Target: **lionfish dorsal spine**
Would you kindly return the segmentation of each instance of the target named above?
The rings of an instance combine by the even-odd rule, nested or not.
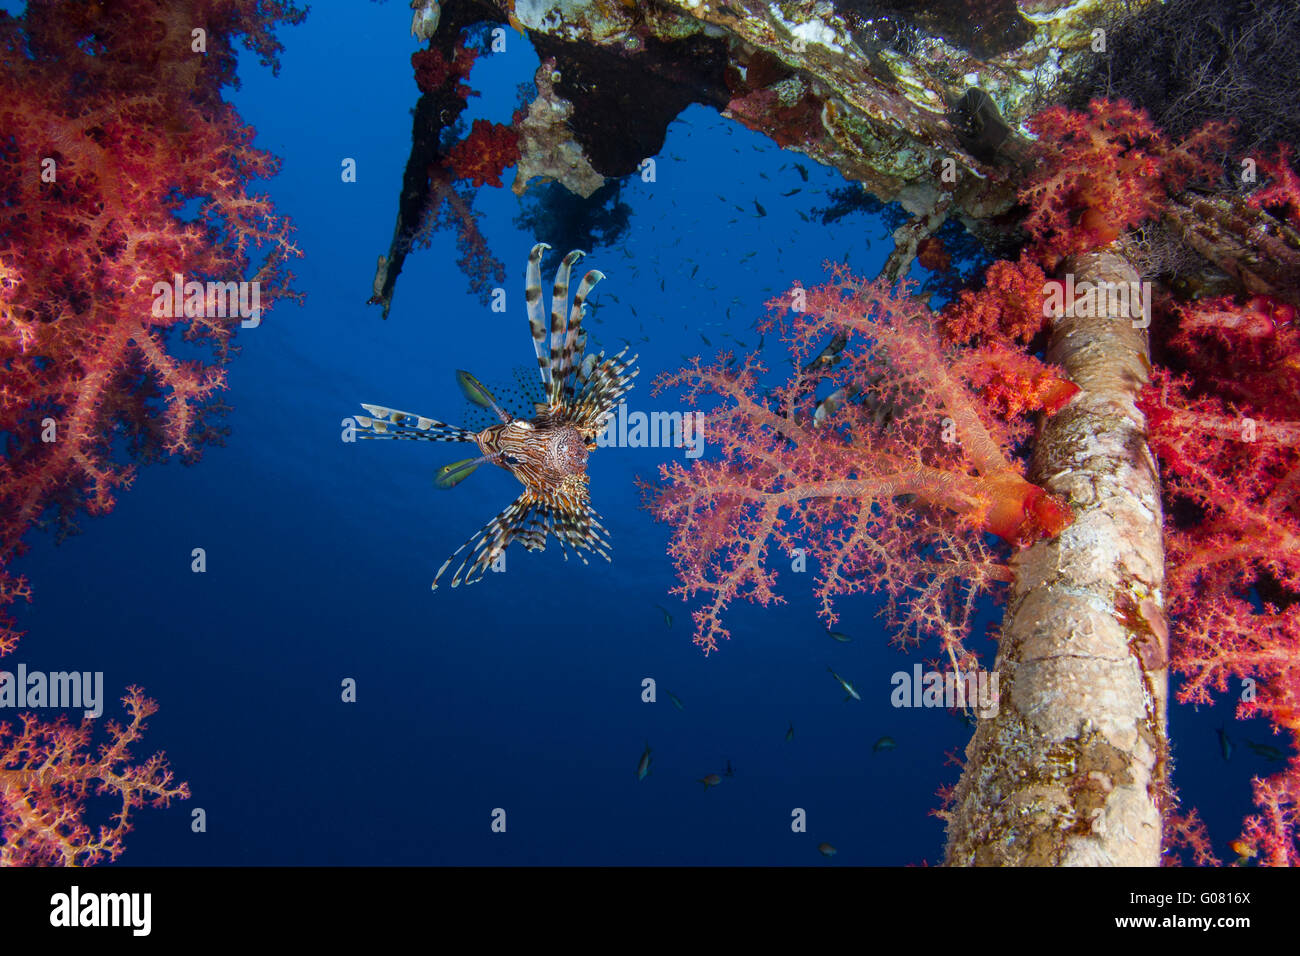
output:
[[[550,361],[547,349],[545,311],[542,296],[540,264],[545,251],[551,248],[547,243],[537,243],[530,252],[526,275],[525,298],[531,335],[543,385],[549,386],[551,375]]]
[[[560,373],[562,367],[564,347],[566,339],[569,300],[568,289],[572,266],[586,254],[580,250],[572,250],[563,259],[556,273],[552,292],[550,350],[549,354],[550,366],[550,377],[548,382],[547,399],[552,404],[557,403],[563,397],[563,379]]]
[[[585,312],[585,302],[593,287],[606,276],[597,270],[590,270],[583,277],[574,298],[557,374],[562,384],[563,400],[572,400],[574,393],[573,375],[576,369],[578,358],[584,350],[586,335],[582,325]]]

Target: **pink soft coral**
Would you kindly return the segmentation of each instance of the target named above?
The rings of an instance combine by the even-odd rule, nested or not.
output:
[[[689,405],[711,396],[721,401],[705,412],[705,429],[718,460],[662,467],[663,487],[649,491],[648,504],[656,517],[674,526],[670,551],[682,582],[677,594],[703,597],[703,607],[695,612],[696,643],[710,652],[727,633],[722,612],[738,597],[765,605],[777,601],[775,563],[802,548],[820,569],[814,588],[824,622],[835,623],[834,599],[840,595],[881,590],[887,594],[891,616],[906,636],[937,635],[953,663],[965,656],[962,638],[975,595],[1008,577],[982,531],[1016,542],[1057,534],[1072,518],[1068,508],[1025,479],[1011,451],[1019,429],[981,391],[989,379],[970,374],[983,366],[979,358],[953,349],[932,329],[930,311],[911,297],[909,283],[865,282],[836,266],[833,280],[817,288],[794,290],[807,308],[782,321],[798,368],[805,365],[820,343],[838,331],[850,336],[840,367],[826,376],[832,389],[856,385],[856,397],[818,425],[813,419],[812,381],[801,374],[763,398],[758,382],[764,370],[753,357],[738,367],[694,365],[657,383],[656,389],[684,386]]]
[[[137,763],[129,749],[142,738],[146,719],[157,710],[155,702],[144,697],[140,689],[132,686],[123,700],[130,721],[124,726],[110,720],[105,728],[106,739],[92,750],[95,721],[87,717],[77,728],[63,720],[44,724],[31,715],[23,715],[18,730],[0,722],[0,865],[83,866],[116,859],[124,851],[123,838],[131,828],[131,812],[147,804],[159,808],[190,795],[187,784],[176,782],[162,752]],[[93,830],[84,820],[86,800],[95,795],[109,798],[118,807],[108,822]]]

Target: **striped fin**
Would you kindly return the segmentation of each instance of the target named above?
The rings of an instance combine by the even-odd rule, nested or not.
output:
[[[359,437],[366,438],[384,438],[452,442],[472,442],[476,440],[475,432],[430,418],[377,405],[362,403],[362,407],[370,414],[354,416],[359,426],[366,431]]]
[[[582,326],[585,309],[585,301],[595,284],[606,277],[597,270],[590,270],[584,276],[574,297],[567,330],[561,354],[558,375],[562,384],[562,395],[567,400],[573,398],[574,386],[571,376],[584,348],[586,336]]]
[[[548,386],[551,378],[550,362],[547,352],[545,314],[542,296],[540,265],[544,252],[551,248],[547,243],[537,243],[530,252],[526,275],[525,299],[527,308],[529,325],[542,382]]]
[[[550,346],[549,358],[551,375],[548,383],[547,400],[552,403],[559,402],[563,393],[563,381],[560,375],[561,362],[566,335],[569,278],[572,266],[586,254],[580,250],[572,250],[565,256],[557,270],[552,293],[552,304]]]
[[[602,352],[585,360],[578,376],[579,386],[573,399],[564,405],[563,419],[590,440],[604,427],[604,423],[622,398],[633,386],[632,380],[639,374],[639,369],[632,368],[637,356],[624,360],[626,348],[609,359]]]
[[[473,584],[481,579],[497,556],[513,541],[518,540],[530,551],[546,550],[547,535],[555,535],[562,549],[568,544],[585,564],[587,559],[580,551],[594,551],[608,561],[609,535],[590,505],[585,476],[574,475],[560,488],[558,500],[542,500],[533,491],[525,491],[511,504],[472,536],[445,561],[435,576],[432,587],[436,591],[439,581],[459,555],[469,549],[452,576],[451,587]]]

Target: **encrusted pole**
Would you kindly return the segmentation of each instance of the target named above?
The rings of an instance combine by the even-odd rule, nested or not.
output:
[[[1138,275],[1125,259],[1111,251],[1074,256],[1063,264],[1060,276],[1074,275],[1075,313],[1054,319],[1047,359],[1063,366],[1082,392],[1042,425],[1030,479],[1070,501],[1077,520],[1055,539],[1039,542],[1018,555],[996,659],[1002,695],[996,717],[982,720],[966,750],[967,761],[948,816],[947,865],[1159,865],[1166,772],[1167,627],[1164,620],[1162,517],[1157,468],[1146,442],[1146,422],[1134,402],[1150,370],[1141,296],[1116,294],[1138,290]],[[1091,299],[1084,297],[1085,282],[1100,288]]]

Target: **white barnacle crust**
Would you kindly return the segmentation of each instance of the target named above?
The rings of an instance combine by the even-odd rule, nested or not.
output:
[[[809,44],[817,44],[837,53],[843,52],[843,48],[837,41],[836,31],[819,19],[812,19],[805,22],[793,25],[790,28],[793,35]]]
[[[411,27],[411,33],[422,41],[432,38],[436,32],[440,19],[440,6],[437,0],[411,0],[411,7],[414,12]]]

